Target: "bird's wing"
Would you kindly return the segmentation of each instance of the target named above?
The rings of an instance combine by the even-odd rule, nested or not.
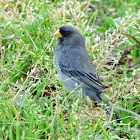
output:
[[[60,65],[60,68],[63,73],[68,76],[75,79],[80,81],[82,82],[88,87],[98,92],[99,93],[103,92],[104,88],[104,87],[101,82],[99,78],[99,76],[97,80],[96,76],[97,78],[97,75],[94,74],[90,72],[88,73],[84,71],[74,70],[70,70],[66,69],[63,65]]]

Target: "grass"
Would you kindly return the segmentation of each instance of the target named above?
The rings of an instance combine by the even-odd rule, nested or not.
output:
[[[71,25],[77,27],[84,35],[89,53],[92,59],[95,64],[103,83],[107,88],[106,90],[113,103],[121,107],[138,113],[140,109],[140,79],[139,75],[140,71],[140,52],[138,43],[131,37],[123,33],[127,33],[139,41],[140,33],[139,34],[140,20],[140,10],[138,6],[140,4],[139,0],[128,0],[120,1],[116,0],[98,1],[94,1],[89,4],[95,5],[97,10],[88,8],[86,2],[80,1],[45,1],[39,0],[31,1],[9,1],[0,2],[0,51],[0,68],[0,77],[1,81],[0,86],[0,139],[32,139],[82,139],[84,140],[93,139],[97,140],[102,139],[108,139],[119,140],[134,139],[138,140],[140,135],[139,122],[136,118],[128,113],[118,111],[121,118],[120,124],[110,117],[107,117],[102,108],[93,100],[86,103],[80,94],[75,96],[74,91],[70,93],[66,92],[61,81],[59,81],[54,60],[54,55],[56,44],[56,39],[53,33],[62,25]],[[124,50],[130,50],[130,54],[123,55]],[[130,62],[134,65],[130,68]],[[107,65],[107,62],[111,63]]]

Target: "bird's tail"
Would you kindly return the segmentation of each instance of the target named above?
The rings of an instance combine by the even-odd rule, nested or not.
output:
[[[104,106],[106,105],[103,105],[103,107],[107,115],[110,115],[111,109],[113,109],[115,113],[114,116],[118,121],[120,120],[120,116],[116,111],[114,107],[113,108],[112,104],[109,103],[111,103],[110,100],[109,96],[108,96],[104,93],[100,93],[102,94],[98,95],[98,99],[99,97],[101,101],[102,101],[107,105],[111,107],[109,110]]]
[[[138,114],[134,112],[120,107],[116,106],[113,104],[111,102],[109,98],[109,96],[104,93],[101,93],[100,98],[102,99],[104,103],[112,107],[113,109],[114,110],[118,110],[126,112],[131,114],[139,118],[140,120],[140,115],[138,115]],[[115,115],[117,113],[118,116],[119,114],[115,111]],[[117,116],[116,117],[117,119]]]

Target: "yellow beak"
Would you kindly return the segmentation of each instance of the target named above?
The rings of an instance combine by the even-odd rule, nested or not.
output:
[[[60,33],[60,29],[56,31],[54,35],[57,37],[62,38],[64,36]]]

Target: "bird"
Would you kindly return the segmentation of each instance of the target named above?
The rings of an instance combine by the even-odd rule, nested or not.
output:
[[[62,79],[62,81],[67,81],[63,83],[65,88],[68,91],[70,91],[74,89],[76,84],[80,85],[81,84],[82,84],[80,88],[78,89],[82,88],[82,91],[83,95],[87,95],[90,97],[94,97],[100,104],[102,101],[100,94],[105,92],[105,89],[103,85],[100,80],[99,76],[91,59],[86,48],[85,41],[83,36],[78,29],[74,28],[75,27],[67,26],[66,25],[61,27],[56,31],[55,36],[59,37],[58,38],[57,46],[55,52],[55,62],[57,69],[58,74]]]
[[[92,97],[100,103],[103,102],[109,106],[113,107],[114,109],[116,108],[121,110],[126,111],[125,109],[121,109],[118,107],[116,107],[112,104],[111,104],[110,100],[102,83],[97,72],[93,63],[89,56],[88,51],[86,48],[85,40],[82,34],[77,28],[70,26],[66,25],[62,26],[56,31],[54,35],[58,38],[55,51],[55,62],[57,70],[58,75],[61,77],[64,84],[64,88],[68,91],[71,91],[75,89],[77,84],[79,87],[77,93],[81,88],[82,90],[82,94],[83,96],[87,95],[91,98]],[[132,114],[137,115],[137,114],[133,112]],[[107,110],[107,114],[111,114],[108,112]],[[115,118],[119,118],[118,114],[117,117]]]

